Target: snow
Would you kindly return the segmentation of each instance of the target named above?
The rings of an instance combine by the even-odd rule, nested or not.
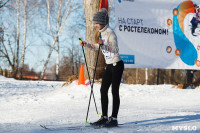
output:
[[[118,128],[104,129],[83,128],[82,130],[62,130],[62,127],[82,125],[84,126],[90,91],[90,86],[78,85],[76,80],[67,86],[61,87],[64,82],[36,81],[21,81],[5,78],[0,75],[0,133],[46,133],[51,132],[40,127],[39,124],[61,128],[52,133],[75,133],[79,132],[88,133],[119,133],[124,132],[128,133],[139,132],[141,133],[158,132],[166,133],[171,132],[200,132],[200,108],[199,103],[200,99],[199,94],[200,89],[178,89],[172,88],[172,85],[135,85],[121,84],[120,91],[121,104],[118,119],[118,123],[125,123]],[[97,103],[98,111],[101,112],[100,95],[100,84],[95,83],[94,88],[94,93]],[[93,122],[98,119],[94,105],[93,99],[92,99],[88,121]],[[112,99],[111,91],[109,91],[110,104],[109,105],[109,114],[111,114],[112,106]]]

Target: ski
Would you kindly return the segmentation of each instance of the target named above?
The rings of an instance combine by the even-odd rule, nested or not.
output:
[[[91,126],[95,129],[109,129],[116,128],[120,128],[125,124],[118,124],[118,126],[111,127],[107,127],[95,126]]]
[[[41,125],[39,126],[46,130],[53,131],[69,130],[82,130],[87,129],[91,127],[92,129],[92,126],[88,125],[84,125],[70,126],[61,126],[57,125],[59,126],[51,125],[53,126],[47,125]]]
[[[53,131],[69,130],[85,130],[89,128],[96,129],[106,129],[106,127],[94,126],[88,125],[84,125],[70,126],[62,126],[56,125],[58,126],[54,125],[41,125],[39,126],[46,130]],[[118,124],[119,125],[115,127],[111,127],[108,129],[115,128],[119,128],[125,124]]]

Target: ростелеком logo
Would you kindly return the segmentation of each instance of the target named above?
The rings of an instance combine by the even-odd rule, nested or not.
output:
[[[183,1],[178,7],[173,10],[173,27],[174,41],[177,49],[176,51],[176,55],[179,56],[182,61],[186,64],[190,66],[196,65],[195,64],[198,58],[198,54],[196,49],[195,47],[188,37],[186,36],[184,28],[184,21],[186,16],[190,13],[195,13],[195,9],[194,4],[192,1]]]
[[[123,0],[124,1],[131,2],[135,2],[135,0]],[[122,0],[118,0],[119,4],[120,2],[121,4]]]

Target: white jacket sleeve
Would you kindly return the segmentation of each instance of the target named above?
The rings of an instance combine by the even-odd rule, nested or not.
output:
[[[98,50],[99,46],[99,44],[89,44],[89,42],[86,46],[86,47],[94,50]]]

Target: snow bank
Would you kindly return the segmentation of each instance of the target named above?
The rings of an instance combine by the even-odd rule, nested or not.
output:
[[[1,75],[0,76],[0,81],[12,81],[16,79],[11,78],[7,78]]]
[[[18,133],[48,133],[49,131],[43,129],[38,125],[42,124],[60,127],[84,125],[86,114],[90,91],[90,86],[77,85],[77,80],[67,86],[61,87],[64,82],[31,81],[21,81],[5,78],[1,76],[0,81],[0,132],[5,133],[5,132]],[[172,85],[135,85],[121,84],[120,91],[121,104],[118,119],[119,123],[124,123],[124,125],[118,128],[108,129],[99,129],[85,128],[82,130],[58,130],[53,132],[57,133],[64,132],[70,132],[75,133],[79,132],[90,133],[94,132],[98,133],[107,132],[115,132],[119,133],[124,132],[128,133],[137,132],[145,133],[146,132],[183,132],[182,127],[184,126],[193,128],[196,127],[195,132],[200,132],[200,127],[199,120],[200,122],[199,89],[188,89],[184,90],[172,88]],[[100,94],[100,84],[94,84],[94,93],[97,104],[98,110],[101,113]],[[92,99],[88,121],[92,122],[98,119],[94,105],[93,99]],[[112,98],[111,91],[109,91],[109,114],[111,114],[112,108]]]

